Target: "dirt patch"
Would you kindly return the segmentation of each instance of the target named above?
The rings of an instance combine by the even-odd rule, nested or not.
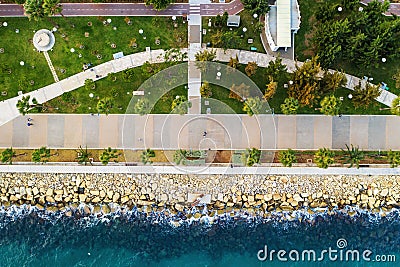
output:
[[[232,155],[232,151],[217,151],[217,152],[214,159],[214,163],[229,163],[231,160]]]

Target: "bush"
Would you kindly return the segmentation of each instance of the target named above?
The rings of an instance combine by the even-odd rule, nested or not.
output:
[[[335,156],[334,152],[327,148],[320,148],[316,153],[314,157],[314,161],[318,167],[326,169],[327,167],[328,169],[329,164],[333,164],[334,162],[334,156]]]
[[[400,165],[400,151],[394,151],[390,150],[388,154],[388,160],[391,167],[392,168],[394,168]]]
[[[297,162],[296,156],[294,151],[290,149],[282,151],[279,152],[279,161],[286,167],[292,167],[292,164]]]

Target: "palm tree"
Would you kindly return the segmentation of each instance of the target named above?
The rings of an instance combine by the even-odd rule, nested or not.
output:
[[[16,153],[12,148],[12,147],[8,148],[7,148],[2,152],[1,157],[1,162],[10,164],[11,166],[13,159],[13,157],[16,157]]]
[[[151,164],[153,163],[150,159],[150,158],[154,158],[155,156],[155,151],[150,149],[145,149],[147,150],[142,151],[141,158],[141,160],[143,164],[147,164],[147,163]]]
[[[61,4],[60,5],[60,0],[43,0],[43,5],[42,5],[44,12],[45,15],[48,16],[53,16],[59,14],[62,16],[63,16],[62,12],[63,8]]]
[[[207,61],[213,61],[216,57],[216,51],[212,50],[203,50],[205,51],[200,51],[194,55],[197,62],[195,63],[197,68],[201,71],[203,72],[206,71],[207,67]]]
[[[245,67],[245,71],[247,75],[248,76],[250,77],[257,73],[258,66],[256,62],[248,62],[247,66]]]
[[[108,97],[101,99],[97,104],[97,109],[99,113],[103,113],[107,115],[111,112],[111,110],[113,107],[113,99],[109,97]]]
[[[92,165],[90,158],[92,155],[89,151],[88,153],[87,145],[84,150],[80,145],[77,151],[76,149],[77,155],[76,159],[77,159],[79,164],[82,164],[87,165],[87,163],[91,163],[89,164]]]
[[[25,15],[27,15],[29,19],[30,20],[35,19],[33,20],[37,21],[43,18],[45,15],[43,7],[43,0],[26,0],[23,6],[25,11]]]
[[[230,59],[227,65],[232,68],[237,69],[239,65],[239,62],[238,55],[236,55],[235,58],[230,57]]]
[[[37,149],[36,148],[32,154],[32,161],[36,163],[40,163],[39,162],[43,163],[47,163],[49,158],[50,158],[51,154],[50,153],[50,149],[44,146]]]
[[[212,93],[211,87],[209,83],[210,82],[204,81],[200,88],[200,93],[202,97],[207,98],[211,97]]]
[[[345,153],[344,157],[342,158],[346,160],[345,162],[346,164],[350,164],[349,168],[353,167],[353,165],[356,165],[357,168],[359,168],[359,164],[362,159],[364,159],[365,156],[363,151],[359,150],[359,146],[355,147],[352,145],[351,146],[351,150],[347,144],[346,145],[347,150],[346,151],[342,149],[342,152]]]
[[[107,147],[100,156],[100,160],[104,166],[108,164],[110,160],[112,160],[116,163],[118,162],[117,159],[120,154],[117,149],[112,149],[111,147]]]
[[[327,148],[320,148],[316,153],[314,157],[314,161],[318,167],[326,169],[327,167],[328,169],[329,164],[333,164],[334,162],[334,152]]]
[[[292,164],[297,162],[296,156],[294,151],[290,149],[286,150],[284,150],[279,152],[278,157],[280,162],[286,167],[292,167]]]
[[[26,95],[28,96],[24,96],[17,102],[16,106],[18,110],[23,116],[32,111],[35,111],[39,112],[41,111],[41,107],[36,99],[34,97],[30,103],[30,95]]]

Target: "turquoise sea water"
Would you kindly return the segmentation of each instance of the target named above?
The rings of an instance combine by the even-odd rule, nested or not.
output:
[[[155,212],[147,216],[136,211],[119,211],[106,215],[84,215],[79,209],[74,211],[73,216],[68,217],[61,213],[49,213],[22,206],[0,210],[0,266],[176,266],[214,266],[218,267],[233,266],[400,266],[400,212],[395,210],[383,218],[378,214],[357,211],[355,216],[348,216],[347,212],[337,211],[330,214],[322,212],[311,215],[307,212],[299,212],[292,214],[289,221],[289,214],[275,214],[267,220],[242,214],[232,218],[228,216],[222,217],[210,224],[205,221],[188,221],[183,213],[173,218],[168,218]],[[345,254],[347,250],[357,250],[361,252],[371,250],[370,263],[364,260],[358,261],[329,261],[326,254],[325,261],[278,261],[276,253],[273,260],[259,261],[256,254],[266,246],[270,250],[287,250],[286,259],[291,250],[301,251],[308,250],[316,250],[317,259],[321,251],[330,247]],[[396,261],[382,263],[372,262],[376,255],[384,256],[393,255],[397,256]],[[338,249],[338,239],[342,240],[347,245]],[[180,226],[172,225],[170,220],[179,221]]]

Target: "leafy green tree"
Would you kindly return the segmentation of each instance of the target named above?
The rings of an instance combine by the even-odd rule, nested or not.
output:
[[[17,4],[22,5],[25,3],[25,0],[13,0],[13,2]]]
[[[294,98],[287,98],[283,101],[285,102],[280,106],[283,114],[287,115],[296,114],[297,114],[297,109],[298,111],[299,105],[298,100]]]
[[[381,93],[379,89],[379,85],[371,85],[370,83],[366,83],[365,87],[362,87],[361,82],[361,80],[358,85],[354,87],[352,102],[356,108],[362,107],[367,108],[372,104],[373,104],[376,98],[380,96]]]
[[[270,80],[271,81],[267,84],[265,92],[263,97],[265,100],[269,100],[271,98],[275,95],[277,89],[278,83],[273,80],[271,76]]]
[[[74,150],[78,153],[77,154],[76,160],[77,159],[79,164],[82,164],[87,165],[88,162],[91,166],[92,165],[92,161],[91,163],[90,158],[92,155],[92,153],[88,151],[87,147],[85,147],[85,149],[80,146],[79,146],[78,150]]]
[[[30,95],[26,95],[28,96],[23,96],[19,101],[18,99],[16,106],[18,110],[23,116],[27,114],[27,113],[36,112],[40,112],[42,109],[42,105],[39,105],[38,100],[37,102],[36,98],[32,98],[32,101],[30,101]]]
[[[318,88],[318,75],[321,70],[320,64],[318,62],[318,56],[311,58],[311,60],[307,61],[301,66],[296,65],[296,69],[292,75],[292,82],[289,82],[288,96],[297,99],[301,106],[313,106],[317,88]]]
[[[314,157],[314,161],[319,168],[324,168],[324,169],[328,168],[329,165],[334,163],[334,156],[335,156],[334,152],[327,148],[321,148],[315,153]]]
[[[388,160],[391,167],[392,168],[394,168],[400,165],[400,151],[394,151],[390,150],[388,154]]]
[[[123,79],[126,81],[131,82],[135,81],[136,77],[135,76],[135,69],[131,68],[129,69],[127,69],[123,71]]]
[[[206,81],[204,81],[201,86],[200,89],[200,93],[202,97],[207,98],[211,97],[212,95],[212,90],[210,84]]]
[[[250,149],[246,149],[246,153],[242,153],[242,158],[243,162],[245,165],[250,167],[254,165],[254,164],[258,164],[260,161],[261,154],[261,150],[254,148]]]
[[[264,15],[268,13],[270,9],[268,1],[264,0],[242,0],[245,10],[247,10],[251,12],[253,14]]]
[[[50,153],[50,149],[44,146],[37,149],[35,149],[32,154],[32,161],[36,163],[47,163],[51,155]]]
[[[105,97],[105,98],[99,100],[97,104],[97,110],[99,113],[103,113],[107,115],[111,112],[114,104],[113,101],[113,99],[109,97]]]
[[[63,8],[60,2],[60,0],[43,0],[43,6],[42,4],[44,14],[47,16],[53,16],[59,14],[63,15],[62,14],[62,12]]]
[[[249,89],[251,87],[243,83],[239,85],[237,85],[233,84],[230,89],[229,98],[236,99],[240,101],[244,101],[246,99],[250,96],[250,92]]]
[[[153,9],[158,10],[162,10],[167,8],[173,1],[174,0],[147,0],[145,1],[146,5],[153,5]]]
[[[397,89],[400,89],[400,68],[399,68],[396,73],[391,77],[396,81],[395,86]]]
[[[181,95],[180,97],[179,95],[172,101],[171,108],[171,113],[178,114],[182,115],[187,113],[189,108],[192,106],[191,102],[187,100],[185,96]]]
[[[343,87],[346,85],[347,81],[345,74],[341,72],[333,71],[335,72],[325,71],[323,76],[320,82],[319,91],[320,94],[332,93],[336,91],[337,88]]]
[[[149,114],[151,110],[150,109],[150,104],[148,99],[144,98],[139,98],[134,107],[134,112],[143,116],[144,115]]]
[[[335,116],[339,114],[340,107],[342,102],[341,102],[339,98],[338,98],[333,95],[329,95],[331,96],[325,96],[322,100],[320,104],[321,104],[321,113],[325,114],[326,115]]]
[[[153,163],[151,159],[149,158],[154,158],[155,156],[155,151],[150,149],[145,149],[147,150],[142,151],[141,158],[141,160],[143,164],[147,164],[147,163],[151,164]]]
[[[13,158],[16,157],[16,153],[11,146],[10,148],[6,148],[3,152],[2,150],[1,158],[1,162],[4,163],[6,163],[11,165],[13,161]]]
[[[294,151],[290,149],[286,150],[279,151],[278,157],[280,162],[286,167],[292,167],[293,163],[296,163],[297,161]]]
[[[255,114],[260,114],[260,112],[263,106],[263,104],[262,100],[258,97],[250,97],[246,99],[244,103],[243,110],[244,111],[250,116],[252,116]]]
[[[229,15],[227,11],[225,11],[222,16],[221,21],[222,25],[225,26],[227,25],[227,23]]]
[[[113,149],[110,147],[109,147],[105,149],[104,150],[102,153],[99,158],[102,164],[105,165],[107,165],[112,159],[115,163],[119,162],[117,160],[120,155],[121,155],[118,151],[117,149]]]
[[[391,113],[394,115],[400,116],[400,96],[399,96],[393,100],[391,108]]]
[[[95,82],[91,79],[86,79],[84,83],[84,86],[86,90],[93,90],[97,87],[96,86]]]
[[[216,56],[216,51],[214,50],[202,50],[204,51],[200,51],[195,54],[195,58],[197,62],[195,63],[197,68],[201,71],[204,72],[206,71],[207,63],[205,62],[215,60]]]
[[[365,156],[363,151],[359,150],[359,146],[355,147],[352,145],[351,146],[351,150],[347,144],[346,145],[347,150],[346,151],[342,149],[342,152],[346,154],[344,156],[343,159],[347,160],[345,162],[346,164],[350,164],[349,168],[353,167],[353,165],[356,165],[357,168],[359,168],[359,164],[361,160],[363,160]]]
[[[258,67],[257,63],[255,62],[248,62],[248,63],[245,68],[246,75],[250,77],[256,74]]]
[[[43,7],[43,0],[26,0],[23,6],[25,11],[25,14],[28,16],[29,20],[33,20],[37,21],[43,18],[45,15]]]
[[[273,77],[272,78],[274,81],[278,80],[279,76],[287,72],[287,66],[282,63],[282,58],[278,56],[274,61],[271,60],[268,65],[265,69],[267,76]]]

